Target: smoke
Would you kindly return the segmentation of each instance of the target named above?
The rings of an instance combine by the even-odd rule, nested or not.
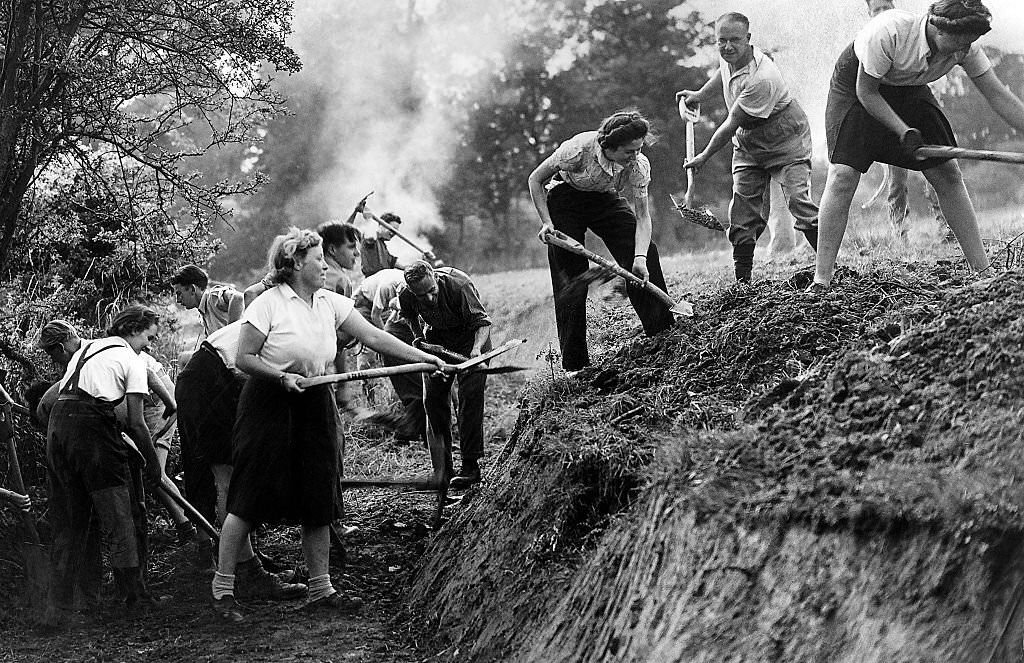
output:
[[[809,116],[816,153],[824,157],[824,116],[829,83],[836,59],[868,19],[866,4],[863,0],[693,0],[692,5],[710,20],[730,10],[745,14],[751,21],[751,44],[764,51],[773,51],[773,57],[790,84],[794,95]],[[1010,52],[1021,52],[1024,48],[1024,4],[1017,0],[986,0],[985,4],[993,14],[993,31],[981,38],[980,43]],[[916,13],[925,13],[931,0],[895,0],[896,7]],[[717,66],[717,53],[709,52],[707,58],[708,67]]]
[[[402,233],[414,236],[427,227],[442,224],[433,190],[447,179],[455,146],[454,124],[472,104],[478,84],[499,63],[516,25],[499,0],[380,0],[376,2],[296,0],[293,45],[305,64],[293,83],[318,89],[328,105],[317,160],[323,168],[293,202],[296,210],[326,208],[333,218],[347,218],[357,200],[374,190],[368,206],[378,215],[389,210],[403,219]],[[392,244],[401,258],[415,253],[398,241]],[[363,230],[375,231],[375,224],[356,218]]]

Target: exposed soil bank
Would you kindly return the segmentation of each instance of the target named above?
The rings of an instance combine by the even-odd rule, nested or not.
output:
[[[427,614],[454,660],[653,661],[1001,661],[1020,659],[1022,554],[1021,434],[1024,428],[1024,276],[1010,273],[970,285],[967,277],[942,265],[845,275],[833,291],[819,298],[779,282],[732,288],[698,303],[700,315],[657,337],[626,342],[578,380],[539,380],[528,390],[518,425],[482,489],[470,495],[463,511],[431,541],[414,583],[414,605]],[[596,335],[619,333],[613,316]]]

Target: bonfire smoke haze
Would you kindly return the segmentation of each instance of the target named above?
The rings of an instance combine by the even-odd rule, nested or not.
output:
[[[868,19],[866,2],[862,0],[693,0],[687,7],[703,12],[709,21],[731,10],[742,13],[751,20],[751,42],[757,48],[770,52],[790,84],[794,94],[809,116],[816,154],[825,157],[824,116],[829,83],[836,59]],[[984,0],[993,15],[993,31],[981,38],[981,44],[999,48],[1006,52],[1021,52],[1024,48],[1024,3],[1019,0]],[[896,7],[916,13],[925,13],[932,2],[926,0],[895,0]],[[717,54],[713,51],[707,54],[707,66],[717,66]],[[1024,91],[1014,90],[1020,96]]]
[[[325,207],[334,218],[346,218],[356,201],[373,189],[369,207],[378,214],[391,210],[403,217],[402,233],[417,237],[421,229],[442,223],[433,191],[448,178],[456,140],[455,123],[473,104],[474,89],[500,58],[511,37],[512,26],[501,3],[495,0],[342,2],[296,1],[293,44],[303,60],[305,84],[319,89],[327,111],[316,161],[326,166],[292,202],[296,209]],[[401,242],[392,243],[401,258],[415,253]],[[375,223],[356,220],[364,230],[375,232]]]

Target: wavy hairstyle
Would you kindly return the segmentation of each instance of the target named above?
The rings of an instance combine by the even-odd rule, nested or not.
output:
[[[653,144],[657,138],[651,133],[651,124],[641,113],[634,109],[626,109],[615,113],[603,120],[598,130],[598,143],[603,149],[613,150],[638,139],[643,139],[645,145]]]
[[[928,19],[931,24],[943,32],[955,34],[983,35],[991,31],[991,12],[984,6],[980,0],[939,0],[930,6],[928,14]]]
[[[278,284],[290,282],[295,273],[297,259],[303,259],[310,249],[321,244],[322,240],[319,234],[312,230],[302,229],[293,226],[288,228],[286,233],[275,237],[268,252],[268,271],[273,282]]]
[[[123,309],[115,315],[106,332],[106,336],[116,336],[125,337],[142,332],[159,323],[160,317],[154,310],[146,306],[138,304],[132,304]]]

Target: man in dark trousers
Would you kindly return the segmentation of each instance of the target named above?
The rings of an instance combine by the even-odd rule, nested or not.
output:
[[[457,269],[446,267],[435,270],[425,261],[419,260],[403,270],[406,286],[399,294],[400,312],[412,328],[415,339],[442,346],[448,350],[469,357],[478,356],[491,348],[490,335],[491,320],[483,307],[477,290],[467,274]],[[483,454],[483,415],[486,374],[470,371],[459,376],[458,421],[462,462],[460,472],[451,479],[450,488],[463,489],[481,480],[479,461]],[[451,460],[452,438],[449,401],[452,384],[451,378],[427,376],[425,380],[424,405],[427,418],[428,432],[442,439],[445,447],[445,477],[452,474]]]

